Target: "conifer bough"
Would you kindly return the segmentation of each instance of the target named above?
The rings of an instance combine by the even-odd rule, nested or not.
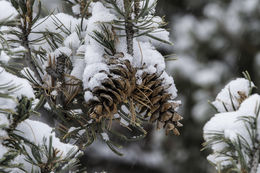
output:
[[[42,18],[42,5],[40,0],[36,4],[34,0],[24,0],[12,1],[0,1],[0,5],[6,5],[10,14],[8,19],[0,19],[0,48],[1,54],[0,65],[4,70],[3,74],[11,79],[17,78],[22,81],[19,85],[20,94],[5,93],[0,95],[0,99],[19,99],[8,110],[1,105],[0,116],[7,118],[8,125],[3,127],[0,123],[0,130],[4,132],[6,136],[0,139],[0,147],[4,146],[6,150],[12,149],[15,154],[11,156],[6,153],[5,160],[0,160],[0,170],[9,171],[11,166],[29,173],[32,168],[27,165],[33,165],[33,169],[43,172],[70,170],[77,172],[83,171],[78,168],[80,152],[99,136],[111,149],[118,154],[115,142],[110,140],[110,136],[119,138],[128,141],[138,140],[146,135],[144,128],[146,122],[157,123],[157,129],[165,128],[166,134],[172,132],[176,135],[180,134],[177,128],[183,125],[179,122],[182,118],[177,112],[180,102],[175,100],[177,92],[173,79],[165,71],[165,64],[164,57],[157,51],[155,46],[165,43],[171,44],[169,40],[169,33],[164,29],[165,23],[162,18],[155,16],[156,0],[102,0],[98,1],[88,0],[65,0],[71,5],[74,16],[63,13],[51,14]],[[27,122],[32,128],[32,132],[23,136],[19,136],[16,130],[23,131]],[[63,143],[57,142],[58,138],[54,137],[50,127],[45,124],[46,120],[51,120],[50,125],[54,126],[56,134]],[[122,127],[138,132],[135,136],[126,135],[121,132]],[[11,66],[14,60],[18,58],[28,66]],[[46,128],[46,133],[38,136],[37,125]],[[0,82],[0,91],[12,91],[12,86],[7,85],[2,88]],[[41,114],[40,122],[31,120],[33,114]],[[16,165],[18,153],[22,153],[21,164]],[[33,93],[28,96],[26,89]],[[117,123],[123,126],[118,129]],[[68,151],[67,148],[74,149],[74,151]],[[21,140],[26,142],[20,144]]]

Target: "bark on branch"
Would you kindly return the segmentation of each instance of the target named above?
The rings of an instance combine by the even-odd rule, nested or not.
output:
[[[133,56],[133,44],[134,32],[132,20],[132,8],[131,3],[132,5],[132,0],[124,0],[125,16],[125,29],[126,35],[127,49],[127,53]]]

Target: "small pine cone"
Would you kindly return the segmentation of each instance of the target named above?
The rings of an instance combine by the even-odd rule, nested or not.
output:
[[[150,122],[155,123],[157,120],[157,129],[166,128],[166,135],[168,135],[172,130],[175,135],[180,135],[179,131],[178,131],[177,127],[182,127],[182,125],[179,121],[183,119],[175,110],[180,105],[175,102],[173,102],[172,98],[172,94],[167,92],[167,89],[172,85],[165,86],[163,83],[163,79],[160,78],[162,74],[155,73],[151,74],[144,72],[142,76],[142,82],[133,93],[134,99],[138,100],[139,113],[146,117],[150,117]]]
[[[59,80],[65,76],[63,76],[64,74],[66,65],[65,67],[66,58],[65,55],[61,54],[63,55],[61,55],[57,57],[56,70],[57,75],[58,73],[58,78]]]
[[[117,113],[118,109],[117,110],[118,106],[122,105],[131,94],[135,88],[136,82],[135,74],[136,70],[132,66],[128,60],[122,60],[119,58],[112,58],[110,57],[107,63],[109,67],[109,72],[102,72],[107,74],[108,78],[102,81],[101,85],[96,87],[92,90],[88,90],[94,95],[94,99],[90,100],[87,104],[90,108],[90,117],[98,122],[100,122],[102,118],[113,118],[113,115]]]

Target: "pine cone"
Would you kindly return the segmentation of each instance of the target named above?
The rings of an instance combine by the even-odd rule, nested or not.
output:
[[[146,117],[150,117],[150,122],[155,123],[157,120],[157,129],[165,128],[167,136],[171,130],[176,135],[180,135],[179,131],[178,131],[177,127],[181,127],[183,125],[179,121],[183,119],[175,110],[179,105],[175,102],[173,102],[172,98],[172,94],[167,92],[167,89],[172,85],[165,86],[163,83],[163,79],[160,78],[162,74],[155,73],[151,74],[144,72],[142,76],[142,83],[136,87],[136,89],[133,94],[133,98],[137,101],[138,105],[139,111],[138,113],[143,115]]]
[[[107,63],[109,66],[109,72],[100,71],[107,74],[108,78],[103,81],[100,86],[95,87],[93,90],[89,90],[93,95],[95,99],[90,100],[87,104],[90,108],[90,118],[94,119],[99,122],[104,118],[113,118],[113,115],[117,113],[118,109],[117,108],[123,104],[132,93],[135,88],[136,82],[135,74],[136,70],[133,68],[128,60],[121,60],[121,58],[112,58],[110,57]]]
[[[182,118],[175,110],[180,105],[173,101],[171,93],[167,92],[167,89],[171,87],[171,85],[165,86],[161,77],[162,73],[158,74],[158,73],[149,74],[145,72],[141,75],[142,80],[142,84],[136,84],[136,76],[137,69],[133,67],[128,60],[123,60],[122,57],[117,58],[113,57],[108,57],[107,63],[109,67],[109,71],[100,71],[100,73],[105,73],[108,77],[98,86],[93,89],[94,90],[86,89],[93,94],[93,99],[89,100],[87,104],[89,111],[90,118],[95,119],[97,123],[104,119],[112,119],[122,105],[131,102],[128,108],[132,117],[132,121],[135,122],[136,114],[149,118],[151,123],[157,122],[157,129],[165,128],[167,136],[171,130],[176,135],[180,134],[177,128],[183,125],[179,122]]]
[[[62,105],[66,104],[67,105],[72,102],[75,97],[79,94],[82,89],[81,86],[81,80],[78,79],[70,74],[72,70],[72,64],[68,57],[65,56],[67,55],[62,54],[55,58],[50,55],[49,56],[48,65],[45,70],[46,70],[46,73],[44,77],[44,81],[43,88],[46,92],[46,93],[50,94],[52,101],[57,105]]]

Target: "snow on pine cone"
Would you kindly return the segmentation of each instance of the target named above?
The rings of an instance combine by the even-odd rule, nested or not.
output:
[[[125,101],[130,97],[132,93],[135,88],[136,82],[135,76],[136,70],[133,68],[128,60],[121,60],[117,58],[110,58],[107,63],[109,66],[109,72],[103,71],[99,71],[107,74],[108,78],[103,81],[100,86],[95,87],[93,90],[89,90],[95,97],[86,103],[90,108],[90,117],[98,122],[102,120],[102,118],[113,118],[113,116],[117,111],[117,106],[122,104],[121,103]]]
[[[165,86],[163,83],[164,79],[161,76],[163,72],[159,73],[154,73],[150,74],[146,72],[141,75],[142,81],[140,85],[137,85],[136,89],[133,93],[133,97],[137,102],[137,106],[139,111],[138,114],[142,114],[146,117],[150,117],[150,122],[157,122],[157,129],[165,128],[167,136],[171,130],[176,135],[180,135],[179,131],[178,131],[177,127],[182,127],[182,125],[179,121],[183,119],[176,111],[179,106],[180,105],[172,100],[172,94],[166,91],[172,84]]]
[[[166,86],[163,82],[165,80],[161,77],[162,73],[158,74],[157,72],[150,74],[146,72],[142,72],[142,81],[139,85],[136,78],[136,70],[142,70],[144,67],[137,69],[131,65],[130,61],[122,58],[110,57],[106,62],[109,68],[109,71],[101,71],[98,73],[104,73],[109,77],[102,81],[100,85],[92,89],[85,89],[89,92],[91,92],[94,97],[87,102],[87,106],[89,107],[89,114],[91,118],[99,122],[103,119],[110,119],[114,118],[114,115],[118,113],[118,108],[126,103],[130,103],[130,111],[132,118],[131,120],[135,121],[136,114],[150,120],[151,123],[157,122],[157,129],[165,128],[168,135],[171,130],[176,135],[180,134],[177,128],[183,125],[179,122],[183,118],[176,112],[176,108],[180,105],[172,100],[172,94],[166,91],[172,85],[170,84]]]

